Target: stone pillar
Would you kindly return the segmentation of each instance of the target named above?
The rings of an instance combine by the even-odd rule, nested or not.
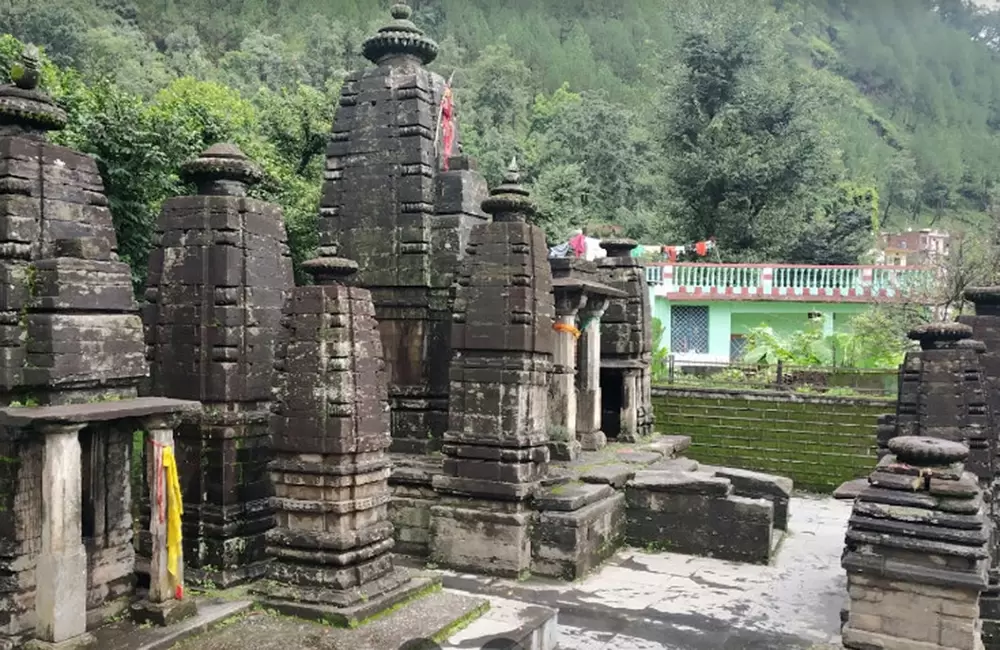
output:
[[[591,297],[580,313],[579,317],[581,336],[578,342],[576,390],[577,388],[577,421],[576,428],[577,436],[583,450],[594,451],[601,449],[608,443],[602,429],[602,400],[600,380],[601,352],[601,318],[609,303],[607,298]]]
[[[85,426],[80,424],[62,425],[54,424],[40,427],[45,440],[42,480],[42,520],[41,552],[37,560],[36,577],[37,582],[35,603],[37,619],[35,647],[41,649],[51,647],[81,647],[93,642],[86,629],[87,593],[87,554],[81,538],[82,513],[81,492],[81,446],[77,435]]]
[[[966,471],[963,462],[970,453],[964,444],[934,438],[902,436],[888,442],[891,454],[883,458],[869,480],[869,486],[858,495],[850,521],[842,563],[848,574],[849,605],[842,633],[844,647],[854,650],[978,650],[982,648],[979,597],[988,586],[989,550],[989,526],[977,477]]]
[[[381,343],[370,291],[343,283],[357,268],[355,261],[334,257],[330,249],[320,248],[321,257],[305,263],[305,268],[315,275],[315,285],[294,288],[284,306],[284,328],[276,348],[277,383],[272,427],[275,457],[270,467],[275,488],[276,526],[267,533],[268,552],[272,557],[265,580],[254,588],[267,606],[286,614],[330,621],[340,626],[352,626],[412,596],[432,584],[429,579],[413,579],[393,562],[393,526],[388,516],[390,461],[386,453],[391,443],[387,383]]]
[[[167,625],[197,613],[195,600],[185,597],[183,580],[184,572],[183,546],[179,557],[176,578],[170,575],[168,569],[167,538],[167,512],[169,496],[166,481],[166,475],[158,461],[161,457],[158,452],[163,448],[174,448],[174,432],[175,418],[159,416],[150,419],[144,424],[147,432],[146,449],[146,476],[150,502],[149,530],[151,549],[149,571],[150,583],[147,599],[132,607],[133,618],[138,622],[152,622],[159,625]]]
[[[448,567],[513,576],[529,571],[532,556],[531,527],[536,515],[530,504],[548,471],[548,382],[552,362],[554,309],[552,276],[543,231],[526,220],[536,212],[526,190],[520,187],[517,166],[513,162],[503,183],[482,206],[495,220],[472,229],[469,252],[459,283],[453,325],[449,429],[445,436],[443,473],[433,478],[433,487],[443,495],[431,512],[431,559]]]
[[[637,442],[640,438],[640,421],[641,415],[640,410],[641,378],[640,369],[629,369],[622,372],[622,398],[620,418],[620,431],[618,439],[622,442]]]
[[[576,459],[581,449],[576,430],[577,420],[577,397],[575,384],[576,374],[577,344],[580,334],[576,326],[578,310],[588,301],[579,285],[563,288],[555,287],[555,307],[556,319],[553,327],[555,331],[552,371],[549,380],[549,449],[554,459],[571,461]]]

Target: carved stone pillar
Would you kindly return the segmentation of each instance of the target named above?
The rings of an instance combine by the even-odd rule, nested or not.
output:
[[[554,460],[574,460],[579,454],[581,447],[576,435],[577,417],[577,397],[575,384],[577,359],[577,343],[580,333],[576,326],[578,312],[587,302],[587,297],[578,283],[568,280],[565,286],[555,286],[555,322],[553,326],[556,331],[553,352],[553,366],[549,381],[550,451]]]
[[[45,438],[42,480],[42,520],[41,552],[37,561],[36,578],[37,582],[35,606],[37,618],[35,647],[81,647],[93,642],[86,631],[87,575],[87,555],[81,537],[82,485],[81,447],[78,435],[84,424],[53,424],[39,426]]]
[[[179,555],[175,576],[171,576],[168,564],[168,488],[160,451],[164,448],[174,448],[174,428],[179,418],[158,416],[147,420],[145,427],[148,434],[146,452],[147,483],[149,487],[151,552],[149,569],[150,583],[147,600],[133,606],[133,616],[137,621],[168,625],[196,613],[196,601],[183,598],[183,549],[178,550]]]
[[[645,411],[640,410],[640,397],[642,389],[642,372],[638,369],[633,370],[626,370],[622,372],[622,391],[619,442],[638,442],[641,438],[639,427]]]
[[[583,450],[595,451],[607,445],[606,437],[602,430],[602,399],[600,381],[601,356],[600,321],[609,304],[608,298],[591,297],[581,310],[578,318],[581,335],[577,343],[577,372],[576,376],[577,406],[576,434]]]

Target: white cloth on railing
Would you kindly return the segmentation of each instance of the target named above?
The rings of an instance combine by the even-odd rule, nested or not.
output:
[[[607,257],[607,251],[600,246],[600,240],[592,237],[585,237],[585,260],[590,261]]]

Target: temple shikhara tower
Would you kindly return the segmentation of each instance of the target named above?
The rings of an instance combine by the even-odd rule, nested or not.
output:
[[[226,586],[263,576],[265,560],[263,537],[272,524],[271,491],[267,472],[270,405],[274,373],[273,343],[280,330],[281,305],[294,280],[280,207],[247,196],[247,189],[261,179],[262,171],[233,144],[216,144],[183,166],[182,174],[197,187],[197,195],[172,198],[165,203],[157,227],[158,246],[151,253],[144,316],[153,395],[199,401],[204,406],[200,415],[181,425],[177,433],[178,455],[185,506],[185,551],[190,567],[217,585]]]
[[[472,226],[485,220],[478,206],[487,191],[484,181],[462,157],[445,166],[440,125],[446,81],[423,67],[437,58],[438,46],[410,21],[410,7],[399,5],[392,7],[392,21],[363,44],[364,56],[376,66],[350,75],[344,84],[328,150],[319,225],[321,245],[327,252],[354,259],[359,265],[357,284],[371,290],[388,367],[394,451],[421,453],[437,449],[448,422],[448,368],[453,281]]]
[[[543,232],[528,220],[536,210],[522,186],[515,162],[503,182],[482,205],[493,217],[493,222],[477,226],[473,231],[456,301],[452,342],[450,427],[445,437],[443,474],[434,478],[434,487],[446,496],[431,511],[431,556],[445,565],[458,568],[482,567],[497,574],[518,575],[529,568],[531,557],[530,525],[533,515],[530,504],[548,470],[548,382],[552,364],[554,304],[552,279]]]

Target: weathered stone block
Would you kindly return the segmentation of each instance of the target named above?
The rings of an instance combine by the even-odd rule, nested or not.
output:
[[[518,504],[499,504],[482,501],[467,501],[436,505],[431,507],[431,529],[430,560],[447,567],[509,577],[518,577],[531,568],[531,526],[537,514]]]
[[[612,555],[624,541],[625,523],[625,496],[605,486],[599,486],[606,489],[589,491],[590,495],[604,495],[600,499],[573,510],[543,510],[533,530],[533,539],[531,571],[539,575],[575,580],[584,576]]]
[[[788,514],[788,506],[794,483],[788,478],[740,469],[723,468],[715,470],[715,475],[729,480],[733,486],[733,492],[738,496],[744,496],[752,498],[763,498],[771,501],[774,505],[774,526],[780,530],[787,530]]]
[[[625,491],[628,511],[627,535],[628,543],[640,547],[652,546],[671,551],[743,562],[768,563],[771,557],[774,507],[770,501],[724,495],[729,482],[709,481],[703,477],[687,483],[682,479],[665,474],[646,476],[640,481],[639,476],[628,484]]]

